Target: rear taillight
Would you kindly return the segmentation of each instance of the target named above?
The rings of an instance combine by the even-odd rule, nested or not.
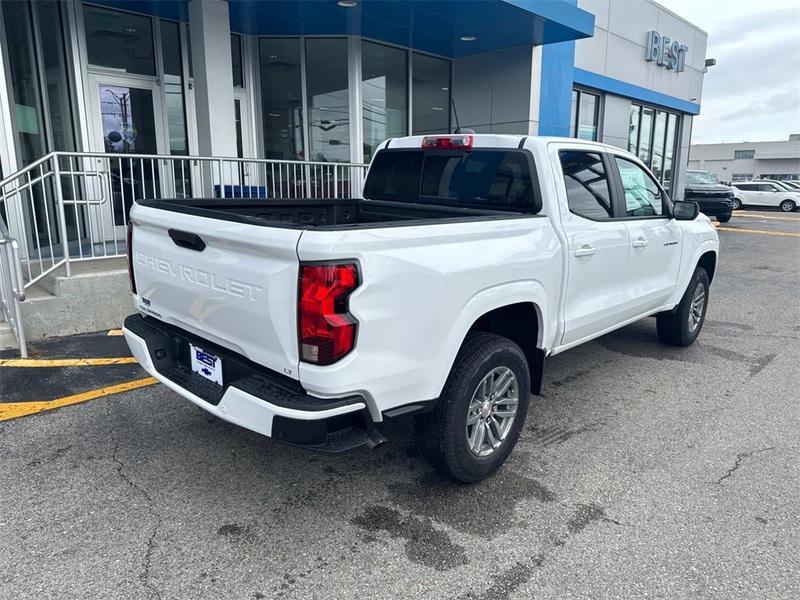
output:
[[[133,266],[134,262],[132,243],[133,229],[132,221],[128,221],[127,228],[126,244],[128,267],[129,280],[131,292],[135,295],[137,293]]]
[[[339,360],[353,349],[355,343],[357,322],[348,312],[348,295],[360,285],[357,265],[353,263],[341,263],[339,264],[301,264],[299,278],[298,329],[300,356],[302,361],[320,365],[327,365]]]
[[[450,135],[448,136],[427,136],[422,139],[422,150],[471,150],[474,142],[474,135]]]

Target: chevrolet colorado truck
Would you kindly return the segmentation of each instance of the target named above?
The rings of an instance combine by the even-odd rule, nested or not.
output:
[[[413,415],[415,436],[422,455],[445,474],[464,482],[480,481],[503,463],[520,437],[532,397],[541,391],[545,359],[645,317],[655,316],[658,338],[668,345],[687,346],[695,340],[703,325],[718,254],[717,232],[695,203],[672,201],[641,161],[627,152],[603,144],[558,138],[487,135],[444,135],[397,138],[381,143],[369,167],[361,199],[237,199],[141,200],[132,209],[128,235],[130,279],[137,313],[125,319],[124,334],[138,363],[166,386],[217,417],[287,443],[332,452],[385,442],[379,426],[388,419]]]

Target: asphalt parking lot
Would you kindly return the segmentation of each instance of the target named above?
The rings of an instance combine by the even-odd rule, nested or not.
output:
[[[290,448],[213,418],[148,378],[134,363],[93,364],[85,358],[125,358],[123,338],[101,334],[33,345],[33,360],[74,361],[31,366],[0,360],[0,598],[540,598],[639,597],[800,598],[800,213],[740,211],[720,230],[722,258],[712,287],[708,318],[697,344],[685,350],[659,346],[651,318],[548,360],[543,396],[535,399],[522,440],[503,469],[484,483],[465,487],[441,480],[417,457],[408,421],[386,430],[389,445],[331,457]]]

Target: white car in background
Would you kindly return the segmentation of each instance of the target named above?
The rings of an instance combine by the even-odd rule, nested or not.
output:
[[[734,209],[739,209],[743,206],[762,206],[779,208],[784,212],[793,212],[800,204],[800,190],[789,191],[789,186],[782,185],[781,182],[760,180],[762,181],[736,182],[731,184],[734,191]]]

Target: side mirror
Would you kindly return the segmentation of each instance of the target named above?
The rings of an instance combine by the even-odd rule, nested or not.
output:
[[[675,201],[673,205],[673,216],[676,220],[687,221],[695,220],[699,213],[699,206],[696,202],[682,201]]]

